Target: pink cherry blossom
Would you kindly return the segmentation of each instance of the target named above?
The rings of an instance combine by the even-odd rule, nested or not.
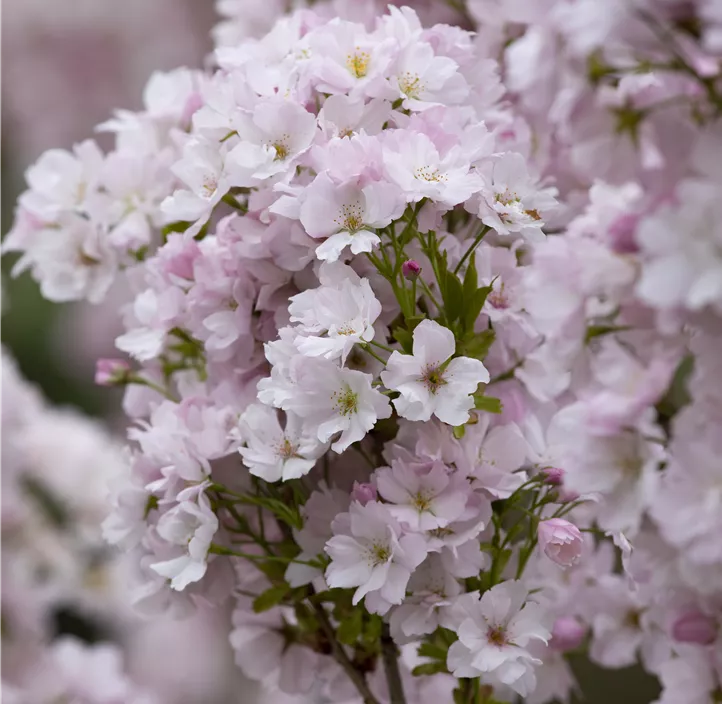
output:
[[[580,559],[582,548],[582,537],[578,528],[570,522],[560,518],[552,518],[540,521],[538,528],[538,535],[540,547],[551,560],[564,567],[568,567],[574,564]]]

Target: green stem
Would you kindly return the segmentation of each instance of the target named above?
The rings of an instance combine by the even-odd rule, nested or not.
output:
[[[386,367],[387,362],[381,357],[372,350],[369,344],[363,344],[362,346],[365,351],[374,358]]]
[[[419,281],[424,291],[425,295],[427,295],[431,301],[440,313],[443,311],[443,307],[436,299],[428,286],[424,280],[419,276]]]
[[[169,400],[179,404],[180,400],[173,396],[167,389],[143,377],[132,374],[129,378],[129,383],[145,386],[159,393]]]
[[[318,562],[300,560],[274,555],[258,555],[237,551],[227,547],[212,543],[209,549],[209,553],[243,558],[251,560],[269,561],[287,564],[294,563],[319,568]]]
[[[393,353],[394,351],[392,348],[386,345],[377,342],[372,340],[367,344],[369,344],[384,350],[390,353]]]
[[[477,234],[471,246],[468,248],[455,268],[453,274],[458,274],[463,265],[479,245],[490,228],[483,224],[481,231]]]

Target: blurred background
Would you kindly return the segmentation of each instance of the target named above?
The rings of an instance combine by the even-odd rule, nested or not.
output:
[[[75,0],[4,0],[2,4],[2,235],[11,227],[15,201],[24,188],[24,170],[49,148],[68,148],[92,136],[105,148],[109,135],[94,135],[94,126],[108,119],[116,108],[140,109],[143,87],[153,71],[202,65],[212,46],[210,31],[216,19],[212,0]],[[112,356],[113,340],[119,332],[118,291],[101,305],[47,303],[28,275],[13,279],[8,275],[17,256],[2,259],[2,344],[16,360],[22,375],[39,388],[50,404],[73,408],[98,419],[121,439],[125,432],[119,396],[112,390],[96,388],[93,383],[95,360],[101,356]],[[200,612],[188,621],[163,619],[146,622],[126,613],[121,604],[126,664],[131,678],[169,704],[251,702],[254,687],[239,681],[228,644],[229,613]],[[76,609],[57,608],[53,614],[55,634],[69,633],[89,642],[119,635],[88,619]],[[3,660],[3,680],[13,680],[13,658]],[[3,529],[11,522],[3,505]],[[3,455],[13,439],[3,437]],[[14,389],[4,383],[3,392],[11,396]],[[13,568],[11,549],[8,566]],[[3,601],[7,598],[3,579]]]
[[[6,0],[2,2],[2,234],[10,228],[15,200],[24,187],[23,173],[47,148],[71,148],[74,143],[93,136],[94,126],[108,119],[116,108],[140,109],[142,90],[153,70],[167,70],[180,66],[200,66],[211,49],[210,31],[216,19],[213,0],[75,0],[69,3],[56,0]],[[118,398],[93,387],[94,359],[111,350],[120,323],[112,295],[104,306],[56,305],[43,301],[28,275],[15,280],[3,275],[3,343],[11,349],[25,377],[38,383],[52,402],[73,404],[94,415],[103,415],[117,405]],[[2,272],[7,275],[15,258],[3,259]],[[108,134],[96,135],[101,146],[107,146]]]
[[[11,227],[15,199],[24,188],[23,171],[47,148],[71,148],[73,144],[93,135],[94,126],[110,117],[115,108],[140,109],[142,89],[153,70],[202,65],[211,49],[210,31],[217,19],[213,0],[74,0],[70,3],[53,0],[3,0],[2,35],[2,234]],[[118,394],[93,386],[95,359],[113,355],[113,340],[120,331],[117,302],[124,292],[114,291],[100,307],[87,304],[59,305],[44,301],[28,274],[12,280],[8,275],[15,257],[5,257],[2,262],[2,342],[16,360],[24,377],[39,386],[50,403],[71,406],[102,420],[122,438],[124,425]],[[134,627],[128,652],[134,677],[162,692],[165,701],[177,703],[250,701],[247,682],[242,685],[243,696],[238,694],[239,679],[232,666],[227,640],[228,613],[202,614],[190,621],[178,623],[153,621],[153,631],[140,622]],[[656,696],[656,684],[638,671],[603,672],[580,660],[573,664],[585,683],[586,701],[592,704],[614,701],[624,704],[651,702]],[[96,135],[102,147],[108,135]],[[205,648],[205,657],[198,663],[198,653]]]

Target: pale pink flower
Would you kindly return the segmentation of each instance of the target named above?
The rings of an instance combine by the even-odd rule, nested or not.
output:
[[[384,141],[383,163],[388,178],[400,188],[406,201],[411,203],[427,198],[447,207],[451,207],[465,201],[475,192],[481,188],[481,183],[475,175],[470,172],[470,164],[465,154],[458,148],[453,148],[442,156],[432,141],[424,134],[417,132],[391,133]]]
[[[410,533],[405,534],[386,506],[377,502],[369,502],[365,506],[355,503],[350,506],[346,529],[329,540],[326,545],[326,551],[332,560],[326,571],[326,577],[329,587],[357,587],[353,600],[354,605],[373,592],[378,592],[381,602],[380,607],[383,612],[391,605],[402,603],[411,574],[427,555],[426,543],[422,536]]]
[[[315,249],[318,259],[335,262],[347,246],[353,254],[369,252],[381,242],[375,230],[385,227],[401,216],[406,206],[400,192],[391,184],[379,181],[362,185],[355,181],[336,184],[323,172],[303,192],[299,215],[306,232],[313,238],[328,238]]]
[[[389,503],[388,510],[400,523],[408,525],[411,530],[428,531],[444,527],[461,517],[465,509],[471,489],[465,478],[440,462],[426,463],[407,463],[396,459],[390,467],[383,467],[375,471],[374,477],[380,496]]]
[[[401,416],[413,421],[427,421],[434,415],[444,422],[455,426],[465,424],[469,419],[469,412],[474,405],[473,395],[479,383],[489,382],[489,374],[481,361],[465,357],[451,359],[455,352],[456,345],[453,332],[433,321],[424,319],[415,329],[413,336],[413,355],[407,355],[394,351],[389,358],[386,371],[382,372],[381,379],[386,387],[400,392],[401,396],[393,401],[395,408]]]
[[[542,662],[530,653],[526,646],[538,641],[546,643],[552,635],[546,625],[547,617],[541,606],[531,602],[525,603],[528,595],[525,587],[519,581],[509,581],[497,585],[479,597],[477,593],[469,593],[458,598],[458,607],[461,615],[460,626],[456,629],[459,639],[449,649],[447,665],[456,677],[482,677],[491,683],[509,686],[522,697],[534,690],[536,682],[534,667]]]
[[[310,357],[322,357],[329,360],[339,360],[343,365],[355,344],[369,343],[375,336],[374,324],[383,310],[367,278],[360,279],[350,268],[337,264],[342,270],[339,275],[331,270],[330,264],[323,267],[320,273],[322,285],[314,289],[308,289],[292,297],[288,309],[292,323],[299,323],[293,328],[297,335],[293,343],[301,354]]]
[[[207,555],[213,538],[219,527],[218,519],[212,510],[208,499],[204,493],[200,492],[195,500],[183,501],[162,516],[157,525],[158,534],[168,542],[183,548],[181,556],[153,564],[152,569],[162,576],[170,580],[171,588],[182,591],[190,584],[203,578],[207,567]]]
[[[550,518],[539,522],[538,529],[539,545],[549,559],[563,567],[569,567],[575,564],[581,557],[583,545],[581,532],[575,525],[562,518]]]
[[[327,448],[326,444],[319,442],[313,433],[308,428],[304,429],[301,419],[290,413],[286,414],[284,427],[279,422],[278,411],[263,404],[253,404],[246,409],[240,419],[238,433],[245,446],[238,448],[244,463],[249,469],[250,473],[269,482],[284,481],[301,477],[310,471]]]
[[[372,429],[379,418],[388,418],[391,414],[391,408],[387,398],[371,386],[372,375],[353,370],[340,368],[333,362],[299,355],[291,361],[291,375],[295,382],[287,398],[281,402],[280,407],[299,416],[308,427],[313,427],[320,442],[327,442],[340,432],[340,436],[332,445],[332,449],[340,453],[353,443],[362,439]]]
[[[489,187],[482,190],[479,205],[479,216],[484,223],[502,235],[516,233],[532,241],[540,241],[543,237],[544,216],[556,206],[556,188],[542,187],[529,175],[525,159],[518,153],[508,152],[490,164],[488,177]]]

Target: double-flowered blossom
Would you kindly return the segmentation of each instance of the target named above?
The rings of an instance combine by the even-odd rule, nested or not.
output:
[[[117,348],[131,359],[99,360],[98,384],[124,386],[132,454],[103,530],[107,540],[130,551],[137,575],[132,599],[144,613],[186,614],[199,605],[233,605],[231,642],[237,664],[275,702],[280,692],[342,702],[526,701],[533,704],[569,701],[578,686],[566,655],[582,651],[605,669],[640,663],[663,684],[658,704],[715,702],[721,690],[722,503],[719,424],[722,419],[720,200],[722,15],[706,0],[681,3],[544,0],[439,2],[384,7],[376,0],[320,0],[278,17],[288,3],[224,0],[209,71],[180,70],[152,77],[140,113],[121,112],[100,128],[116,137],[108,154],[92,142],[46,153],[30,170],[4,250],[20,253],[16,271],[29,270],[49,299],[101,301],[117,277],[127,284]]]

